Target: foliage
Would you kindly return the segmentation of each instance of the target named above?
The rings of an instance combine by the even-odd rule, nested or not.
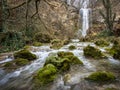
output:
[[[57,69],[54,65],[50,64],[47,64],[46,66],[38,70],[37,74],[34,76],[34,81],[36,85],[44,85],[54,81],[54,80],[57,76]]]
[[[10,31],[6,31],[8,32],[4,32],[0,34],[1,36],[0,40],[0,44],[1,48],[0,46],[1,50],[0,52],[5,52],[17,50],[21,48],[25,45],[25,43],[23,39],[22,34],[20,32]]]
[[[38,42],[45,43],[50,43],[50,42],[52,39],[51,35],[47,34],[48,33],[44,33],[38,32],[40,33],[36,33],[34,37],[34,40]]]
[[[111,31],[112,32],[113,32],[114,24],[116,16],[116,13],[113,13],[112,8],[112,4],[110,0],[102,0],[102,4],[103,4],[105,11],[105,15],[101,10],[100,13],[101,15],[105,21],[106,26],[107,30]]]
[[[69,50],[73,50],[77,48],[73,45],[71,45],[70,47],[69,45]]]
[[[89,45],[88,46],[84,48],[84,55],[87,57],[91,57],[97,59],[105,57],[104,56],[100,50],[96,48]]]
[[[37,58],[36,55],[33,54],[29,51],[24,49],[22,50],[21,50],[15,53],[14,54],[15,60],[17,58],[21,58],[31,60],[33,60]]]
[[[88,76],[86,79],[100,83],[109,82],[115,80],[115,78],[114,74],[110,72],[98,71],[99,72],[95,72]]]
[[[104,30],[100,32],[97,36],[98,38],[103,37],[113,36],[113,33],[109,30]]]
[[[95,41],[95,43],[97,46],[106,47],[104,46],[109,46],[109,42],[106,41],[102,39],[99,39]]]

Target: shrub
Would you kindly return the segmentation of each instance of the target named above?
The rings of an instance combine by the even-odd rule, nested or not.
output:
[[[73,45],[71,45],[70,47],[69,45],[69,50],[73,50],[77,48]]]
[[[40,69],[39,70],[35,76],[34,77],[34,82],[39,85],[44,85],[54,81],[54,80],[57,76],[57,69],[54,65],[50,64],[47,64],[46,66]]]
[[[105,57],[104,56],[100,50],[96,48],[89,45],[88,46],[84,48],[84,55],[87,57],[91,57],[97,59]]]
[[[106,41],[102,39],[98,39],[100,40],[96,40],[95,43],[97,46],[106,47],[104,46],[109,46],[109,42]]]
[[[91,80],[97,82],[103,83],[104,82],[109,82],[115,80],[115,77],[113,73],[109,72],[108,72],[98,71],[100,72],[95,72],[88,76],[86,79]]]
[[[31,60],[33,60],[37,58],[36,55],[33,54],[29,51],[24,49],[22,50],[21,50],[15,53],[14,54],[15,59],[20,58]]]
[[[52,38],[49,34],[45,33],[38,32],[40,33],[36,33],[34,37],[34,40],[38,42],[45,43],[51,43],[49,42],[53,39]]]

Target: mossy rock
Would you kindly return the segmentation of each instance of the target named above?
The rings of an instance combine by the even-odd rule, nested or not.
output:
[[[112,48],[110,49],[108,49],[109,54],[110,54],[114,57],[112,58],[119,59],[120,61],[120,44],[114,44]]]
[[[42,46],[42,43],[38,42],[34,42],[33,45],[34,46]]]
[[[5,68],[13,66],[13,62],[6,62],[4,65]]]
[[[44,85],[54,81],[54,80],[57,76],[57,69],[54,65],[50,64],[47,64],[46,66],[38,70],[37,74],[34,76],[34,80],[35,84],[40,85]]]
[[[75,55],[71,52],[67,52],[61,51],[57,53],[58,57],[63,58],[70,55],[74,56]]]
[[[56,69],[59,69],[61,71],[68,71],[70,69],[70,65],[76,65],[74,64],[82,65],[84,64],[80,61],[78,57],[74,56],[75,55],[71,52],[58,52],[57,55],[59,56],[49,56],[46,60],[45,65],[50,64],[52,64],[58,68]]]
[[[110,72],[98,71],[99,72],[95,72],[88,76],[86,79],[89,80],[101,83],[114,81],[115,79],[115,78],[114,74]]]
[[[36,33],[34,37],[34,40],[38,42],[45,43],[50,43],[50,42],[52,39],[51,35],[47,33],[43,33],[39,32],[40,33]]]
[[[30,62],[26,59],[20,58],[18,58],[15,60],[15,64],[19,66],[23,66],[28,64]]]
[[[30,51],[23,49],[25,50],[21,50],[15,53],[14,54],[15,59],[20,58],[31,60],[37,59],[36,55],[32,54]]]
[[[88,46],[84,48],[84,55],[87,57],[91,57],[97,59],[105,57],[100,50],[92,46],[88,45]]]
[[[51,42],[51,48],[56,49],[58,49],[62,47],[63,46],[63,42],[59,39],[53,39]]]
[[[28,64],[29,62],[29,60],[21,58],[19,58],[15,59],[15,60],[10,62],[6,62],[3,67],[8,69],[13,68],[15,69],[19,67],[19,66],[23,66]]]
[[[99,39],[95,41],[95,44],[98,46],[103,47],[111,45],[110,44],[110,43],[102,39]]]
[[[65,71],[69,70],[70,66],[70,64],[69,59],[65,58],[62,59],[58,57],[52,56],[51,56],[47,58],[44,66],[48,64],[52,64],[58,68],[56,69],[59,69],[61,71]]]
[[[69,50],[73,50],[77,48],[73,45],[71,45],[70,47],[69,45]]]

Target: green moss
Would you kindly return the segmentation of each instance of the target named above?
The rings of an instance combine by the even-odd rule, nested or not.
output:
[[[69,45],[69,50],[73,50],[77,48],[73,45],[71,45],[70,47]]]
[[[15,60],[10,62],[6,62],[4,65],[5,68],[10,69],[10,68],[15,69],[19,67],[19,66],[23,66],[28,64],[30,62],[26,59],[19,58],[15,59]]]
[[[42,46],[42,43],[38,42],[34,42],[33,45],[34,46]]]
[[[53,39],[51,42],[51,48],[58,49],[62,47],[63,46],[63,42],[59,39]]]
[[[86,78],[86,79],[91,80],[93,81],[102,83],[103,82],[109,82],[115,80],[115,77],[113,73],[109,72],[105,72],[101,71],[102,72],[98,71],[100,72],[95,72],[91,74],[91,75]]]
[[[39,85],[44,85],[54,81],[54,80],[57,76],[57,69],[54,65],[50,64],[47,64],[46,66],[42,68],[37,72],[36,76],[34,76],[34,82]]]
[[[59,56],[49,56],[46,60],[45,65],[50,64],[52,64],[58,68],[56,69],[59,69],[61,71],[65,71],[69,70],[71,64],[72,66],[73,64],[76,65],[74,64],[83,65],[83,63],[79,60],[80,59],[75,56],[74,55],[72,52],[58,52],[57,55]]]
[[[74,56],[75,55],[71,52],[67,52],[61,51],[57,53],[58,57],[64,58],[65,57],[70,55]]]
[[[30,62],[26,59],[19,58],[15,60],[15,64],[19,66],[23,66],[29,63]]]
[[[114,44],[112,48],[107,50],[109,54],[110,54],[114,57],[112,58],[119,59],[120,61],[120,44]]]
[[[21,58],[31,60],[33,60],[37,58],[36,55],[33,54],[29,51],[24,49],[25,50],[21,50],[15,53],[14,54],[15,60],[17,58]]]
[[[88,46],[84,48],[84,55],[87,57],[91,57],[97,59],[105,57],[104,56],[100,50],[96,48],[89,45]]]
[[[27,45],[23,47],[23,49],[28,50],[29,50],[31,46]]]
[[[4,67],[7,67],[5,68],[13,66],[13,62],[7,62],[4,64]]]
[[[102,39],[99,39],[95,41],[95,43],[97,46],[106,47],[104,46],[109,46],[110,43]]]

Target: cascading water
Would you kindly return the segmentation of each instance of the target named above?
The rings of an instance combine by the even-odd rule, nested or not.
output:
[[[80,2],[81,6],[79,13],[81,14],[82,18],[82,35],[84,38],[87,34],[87,30],[89,29],[89,15],[90,9],[88,8],[89,6],[89,0],[83,0]]]
[[[71,5],[77,8],[78,10],[79,8],[79,12],[81,19],[80,21],[82,21],[82,31],[81,28],[78,32],[79,34],[79,31],[82,35],[82,37],[85,37],[87,34],[87,29],[88,31],[90,24],[89,26],[90,20],[90,15],[91,9],[89,7],[90,1],[88,0],[73,0],[75,1],[71,0],[67,0],[67,4],[70,5]]]

